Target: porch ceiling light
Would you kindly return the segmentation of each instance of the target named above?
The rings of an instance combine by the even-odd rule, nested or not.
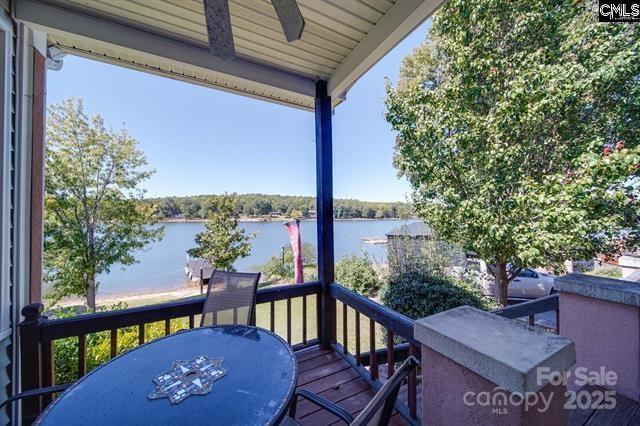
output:
[[[229,0],[203,0],[205,17],[210,49],[211,54],[223,60],[228,60],[235,57],[235,50],[234,46],[229,7]],[[298,6],[295,0],[271,0],[288,43],[300,39],[304,28],[305,23]]]

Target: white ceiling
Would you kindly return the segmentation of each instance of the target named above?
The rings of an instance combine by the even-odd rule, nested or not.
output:
[[[231,19],[237,58],[225,62],[209,54],[202,0],[19,0],[16,4],[16,17],[27,24],[48,33],[48,43],[71,53],[149,72],[305,109],[313,109],[316,79],[326,80],[335,105],[342,99],[350,86],[394,46],[435,11],[444,0],[296,0],[305,21],[305,29],[300,40],[288,44],[270,0],[230,0]]]

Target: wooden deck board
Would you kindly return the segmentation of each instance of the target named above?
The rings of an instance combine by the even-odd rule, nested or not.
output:
[[[306,389],[334,402],[355,416],[362,410],[375,394],[368,383],[338,355],[331,351],[321,350],[318,346],[296,352],[299,368],[298,389]],[[618,394],[616,398],[616,407],[612,409],[597,409],[569,410],[567,414],[568,426],[621,425],[640,425],[640,403],[636,402]],[[343,424],[340,419],[302,399],[298,403],[298,409],[296,418],[302,425],[320,425]],[[404,425],[408,424],[402,416],[397,413],[391,419],[390,425]],[[406,386],[403,386],[399,396],[400,401],[406,399]],[[595,386],[588,386],[582,389],[590,392],[602,389]],[[381,367],[381,380],[386,381],[386,371]],[[421,393],[418,389],[418,398]]]
[[[575,409],[567,410],[567,425],[574,426],[621,425],[636,425],[640,424],[640,403],[639,403],[619,394],[615,395],[616,404],[614,408],[605,408],[595,409],[591,407],[580,409]],[[605,389],[597,386],[590,385],[586,385],[579,391],[586,391],[593,394],[594,391],[605,391]]]
[[[299,366],[298,374],[300,374],[307,371],[324,365],[336,360],[341,359],[338,354],[332,353],[328,353],[303,361],[298,361],[298,368]]]
[[[320,395],[329,400],[336,403],[353,415],[359,413],[367,404],[375,394],[368,383],[338,355],[332,351],[322,350],[318,346],[296,352],[299,368],[297,389],[305,389]],[[340,419],[306,400],[300,399],[297,407],[296,420],[303,425],[320,425],[343,424]],[[390,424],[395,425],[406,425],[407,423],[397,412],[392,418]]]

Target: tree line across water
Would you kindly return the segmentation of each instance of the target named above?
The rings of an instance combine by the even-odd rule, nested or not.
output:
[[[260,194],[237,194],[236,215],[242,217],[258,217],[281,216],[296,218],[315,218],[316,197],[300,196],[291,196]],[[412,215],[410,204],[399,202],[370,202],[351,199],[334,199],[334,217],[348,219],[370,219],[407,218]],[[155,207],[160,219],[169,219],[183,216],[188,219],[206,219],[215,208],[218,195],[199,195],[195,196],[165,197],[148,199]]]

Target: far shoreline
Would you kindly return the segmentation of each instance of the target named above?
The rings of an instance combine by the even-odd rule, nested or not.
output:
[[[267,217],[263,218],[247,217],[241,217],[236,220],[241,223],[255,223],[278,222],[283,222],[297,220],[293,218],[279,217]],[[354,221],[352,222],[373,221],[398,220],[398,221],[405,220],[418,220],[418,218],[412,217],[407,218],[334,218],[334,221],[345,222]],[[206,223],[208,219],[200,218],[194,218],[190,219],[184,218],[167,218],[165,219],[159,220],[155,223]],[[318,220],[315,218],[303,218],[298,220],[302,222],[314,222]]]

